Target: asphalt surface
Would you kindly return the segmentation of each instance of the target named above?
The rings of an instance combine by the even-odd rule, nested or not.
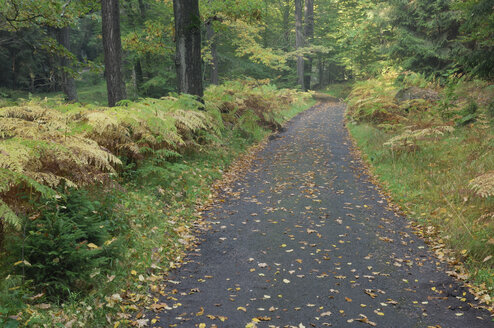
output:
[[[456,281],[444,272],[449,269],[431,255],[426,244],[413,234],[405,218],[394,213],[363,171],[361,163],[351,153],[351,144],[343,120],[344,107],[340,104],[321,104],[298,116],[287,125],[286,131],[274,137],[260,153],[247,174],[222,195],[221,201],[205,214],[212,223],[212,229],[201,236],[202,242],[189,254],[185,264],[169,276],[167,295],[158,300],[168,308],[158,313],[147,313],[145,317],[158,319],[153,327],[361,327],[494,327],[489,312],[471,307],[473,296]]]

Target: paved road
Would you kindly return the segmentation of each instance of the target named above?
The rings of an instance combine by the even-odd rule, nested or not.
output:
[[[224,194],[225,200],[207,214],[213,223],[213,229],[202,236],[203,242],[187,258],[188,263],[171,275],[167,295],[161,299],[170,308],[157,314],[147,313],[146,318],[160,318],[154,327],[244,327],[250,323],[249,327],[456,327],[494,327],[494,323],[488,312],[471,308],[472,296],[444,272],[446,268],[431,256],[426,245],[407,228],[407,220],[393,212],[361,169],[361,164],[350,153],[351,144],[343,123],[343,105],[325,104],[313,108],[291,121],[285,131],[269,142],[245,177]]]

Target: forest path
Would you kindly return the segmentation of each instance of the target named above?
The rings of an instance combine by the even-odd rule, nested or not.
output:
[[[394,213],[363,171],[361,162],[353,157],[349,138],[343,122],[344,108],[342,104],[319,104],[289,122],[286,131],[274,137],[260,153],[247,174],[222,196],[224,200],[206,214],[212,223],[212,230],[200,236],[202,242],[188,257],[185,265],[170,274],[166,295],[159,302],[166,303],[169,310],[145,315],[147,319],[158,318],[155,327],[324,327],[470,327],[494,327],[488,312],[469,307],[474,297],[444,272],[446,268],[431,255],[423,241],[413,234],[405,218]]]

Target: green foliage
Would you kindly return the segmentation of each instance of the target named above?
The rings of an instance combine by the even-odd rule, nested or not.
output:
[[[462,16],[462,21],[459,40],[462,44],[462,48],[460,48],[457,55],[459,63],[463,65],[467,71],[484,78],[492,79],[494,76],[494,64],[492,60],[494,56],[494,22],[494,12],[492,9],[493,4],[492,0],[469,0],[467,1],[454,1],[454,7],[459,10]]]
[[[25,220],[23,240],[11,245],[11,251],[21,262],[16,266],[19,274],[23,274],[27,280],[31,280],[39,292],[43,292],[47,298],[53,301],[63,301],[73,293],[87,293],[94,286],[95,280],[109,270],[111,265],[118,257],[116,242],[112,239],[110,233],[114,227],[114,199],[110,196],[103,197],[98,200],[91,199],[88,192],[72,190],[59,199],[42,199],[36,206],[40,209],[40,213]]]
[[[460,112],[458,113],[462,116],[460,118],[456,120],[456,124],[459,126],[464,126],[468,124],[473,123],[477,118],[478,112],[477,114],[478,107],[477,103],[472,100],[470,100],[467,106]]]
[[[235,125],[239,124],[239,128],[246,133],[251,133],[260,136],[257,128],[260,124],[261,127],[270,129],[274,131],[280,127],[280,123],[285,119],[283,112],[287,107],[303,98],[308,96],[307,94],[297,93],[296,91],[285,89],[280,90],[266,81],[247,80],[245,81],[232,81],[219,86],[212,86],[205,92],[206,107],[215,109],[222,113],[223,120],[225,124]],[[260,123],[255,124],[256,121]]]
[[[412,2],[397,0],[391,2],[393,6],[391,22],[396,29],[396,36],[391,44],[389,51],[390,57],[396,60],[405,68],[428,74],[436,74],[441,73],[448,69],[453,67],[453,53],[455,45],[455,39],[458,34],[458,13],[451,9],[451,1],[447,0],[428,1],[422,0]]]
[[[397,75],[393,70],[376,79],[358,82],[355,85],[352,91],[348,97],[348,112],[351,119],[358,122],[365,121],[371,121],[381,123],[387,120],[399,119],[398,115],[402,113],[399,105],[395,102],[394,97],[398,90],[394,84],[394,80]]]
[[[494,118],[494,99],[490,101],[487,106],[487,112],[488,116],[492,119]]]
[[[0,280],[0,326],[6,328],[14,328],[18,327],[20,323],[16,320],[8,317],[15,316],[25,307],[24,303],[26,299],[23,289],[19,288],[20,285],[22,285],[22,275],[15,275],[11,274]]]
[[[349,95],[352,90],[353,90],[353,83],[348,82],[346,83],[339,83],[331,84],[323,91],[333,97],[337,98],[338,99],[346,99]]]
[[[34,197],[39,194],[46,196],[55,194],[51,189],[63,184],[73,187],[106,181],[112,175],[116,174],[122,162],[118,156],[131,161],[136,161],[150,156],[157,151],[161,156],[168,151],[168,155],[196,147],[207,140],[214,141],[214,137],[206,137],[205,131],[211,136],[219,133],[219,128],[208,113],[199,109],[203,105],[188,94],[177,98],[171,97],[164,99],[145,99],[138,102],[124,102],[122,107],[112,108],[95,108],[76,105],[62,105],[56,101],[34,101],[25,103],[21,106],[0,108],[0,174],[3,178],[0,183],[0,212],[7,223],[19,227],[20,221],[15,214],[26,204],[18,197],[18,193],[30,195]]]

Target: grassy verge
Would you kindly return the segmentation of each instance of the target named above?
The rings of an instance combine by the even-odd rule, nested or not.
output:
[[[34,197],[34,204],[27,213],[17,212],[22,222],[21,231],[6,227],[4,232],[6,246],[1,253],[0,310],[0,326],[13,327],[24,325],[32,327],[120,327],[138,324],[140,309],[159,307],[156,296],[161,292],[163,276],[172,268],[179,266],[188,247],[193,247],[196,231],[208,227],[200,218],[200,212],[210,201],[214,191],[213,182],[221,179],[234,160],[245,154],[249,147],[262,140],[281,124],[311,106],[313,102],[307,100],[307,95],[250,82],[234,82],[213,88],[206,93],[207,121],[216,124],[212,129],[197,129],[185,126],[191,123],[176,121],[173,129],[160,132],[153,136],[140,135],[136,145],[145,156],[132,157],[133,151],[121,151],[120,158],[122,164],[115,171],[113,179],[101,181],[78,190],[57,186],[60,198]],[[77,112],[76,117],[106,113],[106,109],[84,108],[82,112],[73,105],[65,106],[49,100],[47,105],[28,103],[27,107],[47,106],[63,113]],[[152,143],[162,134],[168,136],[170,131],[179,132],[183,142],[180,147],[159,149],[160,142]],[[40,259],[29,258],[27,253],[34,254],[31,249],[45,247],[46,235],[59,242]],[[85,122],[65,124],[63,129],[71,128],[71,134],[95,137]],[[86,266],[87,276],[77,271],[67,273],[63,266],[73,256]],[[129,103],[117,110],[129,116],[143,105]],[[196,106],[190,99],[171,99],[172,103],[159,103],[166,106],[179,102],[181,107]],[[84,236],[73,236],[73,242],[64,237],[71,235],[74,230],[83,231]],[[61,279],[51,280],[46,278],[46,272]],[[7,194],[4,200],[15,210],[18,204],[8,202]],[[19,141],[21,145],[31,145],[34,141]],[[142,120],[139,124],[152,124],[152,121]],[[72,225],[68,227],[61,223],[70,221]],[[11,142],[20,137],[12,134]],[[54,114],[46,117],[60,118]],[[21,183],[16,190],[23,190]],[[117,130],[127,125],[119,125]],[[190,116],[194,119],[204,117]]]
[[[482,81],[453,80],[444,88],[413,74],[405,77],[394,74],[388,74],[374,80],[357,83],[348,99],[348,124],[349,130],[377,178],[391,197],[415,223],[418,232],[426,238],[439,258],[449,262],[455,269],[449,273],[475,285],[479,299],[489,305],[494,292],[494,185],[491,175],[494,168],[494,128],[492,110],[494,95],[492,86]],[[400,100],[395,96],[401,90],[422,93],[422,98]]]
[[[325,93],[333,97],[340,99],[346,99],[352,90],[353,85],[353,81],[349,81],[349,82],[340,83],[336,83],[328,85],[324,90],[321,90],[321,92]]]

